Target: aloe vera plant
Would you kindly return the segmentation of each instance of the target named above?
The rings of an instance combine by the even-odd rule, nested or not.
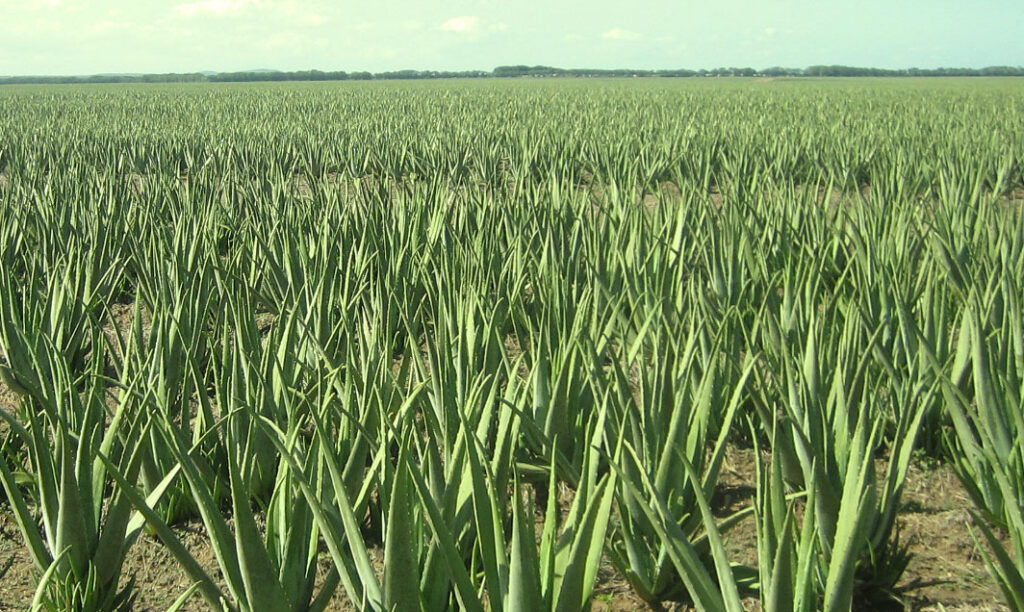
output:
[[[0,462],[0,480],[34,565],[41,574],[34,602],[45,609],[76,610],[129,609],[134,595],[130,585],[123,588],[120,583],[127,551],[140,533],[142,522],[132,517],[131,504],[125,495],[105,493],[114,481],[104,457],[114,457],[119,469],[134,479],[138,474],[145,450],[136,440],[146,434],[130,397],[139,390],[132,380],[112,412],[107,409],[104,378],[94,365],[86,381],[73,379],[64,354],[43,336],[40,343],[44,348],[33,362],[47,365],[29,370],[4,370],[22,396],[18,415],[0,408],[0,415],[25,450],[24,463],[10,464],[8,456]],[[153,500],[157,500],[166,488],[166,482],[154,487]],[[32,374],[44,369],[49,374],[45,379]],[[30,494],[28,500],[22,492],[25,486]]]
[[[1019,418],[1024,217],[1020,212],[1024,111],[1012,81],[841,81],[759,84],[721,79],[585,81],[526,79],[454,83],[373,83],[0,89],[0,437],[4,509],[17,517],[39,575],[37,606],[105,609],[139,596],[142,606],[323,609],[339,601],[358,609],[587,610],[606,562],[652,607],[680,598],[708,610],[736,609],[756,598],[766,610],[847,609],[900,597],[909,556],[895,526],[915,450],[954,466],[977,509],[973,533],[1012,606],[1021,583]],[[141,587],[120,591],[123,560],[144,524],[190,575],[191,591],[160,599]],[[732,445],[753,446],[766,462],[747,472],[753,491],[728,518],[713,505]],[[215,581],[176,536],[181,521],[199,519],[224,578]],[[756,564],[738,565],[728,539],[750,532]]]

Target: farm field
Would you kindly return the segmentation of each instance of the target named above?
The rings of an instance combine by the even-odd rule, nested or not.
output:
[[[805,79],[547,79],[258,85],[4,86],[0,97],[0,610],[676,610],[1024,610],[1024,79]]]

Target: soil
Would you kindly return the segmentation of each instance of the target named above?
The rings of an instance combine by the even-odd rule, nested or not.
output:
[[[1015,208],[1019,208],[1024,207],[1024,188],[1018,187],[1008,194],[1001,198],[1001,202],[1008,207]]]

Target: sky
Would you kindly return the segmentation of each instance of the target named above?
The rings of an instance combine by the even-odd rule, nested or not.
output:
[[[628,68],[803,67],[816,64],[839,64],[888,68],[982,67],[990,65],[1024,65],[1024,2],[1020,0],[763,0],[449,0],[378,0],[371,2],[312,0],[0,0],[0,75],[47,75],[258,70],[489,70],[500,65],[519,64],[595,68]]]

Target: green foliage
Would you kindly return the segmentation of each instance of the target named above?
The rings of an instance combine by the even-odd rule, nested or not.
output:
[[[127,607],[134,591],[118,589],[126,553],[145,523],[190,575],[194,593],[214,609],[322,610],[337,590],[360,610],[586,610],[605,559],[648,601],[687,600],[706,610],[739,610],[753,596],[768,610],[844,610],[897,597],[908,558],[894,526],[904,484],[916,449],[952,462],[978,506],[977,533],[996,579],[1016,606],[1024,555],[1022,422],[1024,221],[1018,196],[1024,183],[1024,109],[1016,81],[725,82],[492,80],[449,84],[392,84],[8,88],[0,91],[0,374],[16,403],[3,407],[0,482],[40,576],[36,604],[62,610]],[[717,518],[713,502],[730,444],[758,448],[756,492],[735,514]],[[205,526],[224,584],[212,580],[174,532],[177,522],[197,516]],[[733,526],[748,520],[755,524],[757,567],[738,566],[725,540]],[[325,583],[316,582],[319,561],[332,564]]]

